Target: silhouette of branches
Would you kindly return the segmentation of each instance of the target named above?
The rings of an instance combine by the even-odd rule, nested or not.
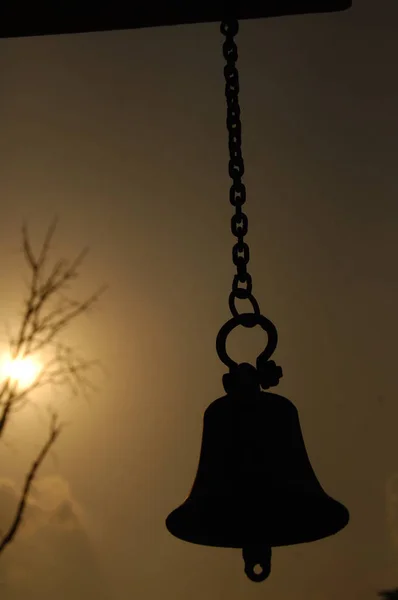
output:
[[[38,470],[52,446],[56,440],[61,430],[61,427],[57,421],[56,415],[54,413],[49,436],[27,474],[25,480],[14,518],[7,532],[2,537],[0,540],[0,554],[13,540],[20,526],[21,526],[24,513],[30,490],[35,477]]]
[[[27,296],[24,301],[20,323],[15,335],[9,335],[9,352],[11,361],[22,360],[40,355],[41,368],[34,380],[23,388],[17,379],[7,376],[0,383],[0,440],[4,434],[7,426],[15,413],[29,403],[32,393],[49,384],[58,387],[69,386],[74,395],[86,394],[88,389],[93,389],[88,373],[92,367],[99,364],[97,360],[87,360],[78,355],[74,347],[62,341],[60,337],[77,317],[91,309],[105,290],[105,285],[83,301],[70,298],[66,293],[80,274],[79,270],[88,252],[87,247],[72,261],[61,259],[57,261],[48,269],[49,252],[57,224],[56,220],[50,225],[39,253],[34,253],[26,225],[22,226],[22,244],[23,254],[30,273]],[[8,546],[15,537],[22,522],[26,505],[31,487],[40,466],[60,434],[61,428],[56,413],[53,413],[48,437],[28,471],[16,510],[15,516],[7,532],[0,536],[0,553]]]

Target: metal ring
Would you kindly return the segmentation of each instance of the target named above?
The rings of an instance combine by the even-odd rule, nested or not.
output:
[[[238,287],[231,292],[229,296],[229,306],[232,316],[237,319],[240,315],[235,305],[236,298],[243,299],[248,299],[253,307],[254,314],[261,317],[259,305],[257,301],[254,297],[247,289]],[[248,324],[247,327],[251,327]]]
[[[260,355],[263,360],[268,360],[272,355],[276,349],[278,338],[276,327],[272,322],[261,314],[251,313],[243,313],[231,319],[221,327],[216,339],[216,345],[217,353],[220,359],[230,370],[237,367],[239,365],[229,357],[226,350],[226,341],[229,334],[238,324],[248,328],[251,328],[257,325],[261,326],[268,336],[268,340],[266,348]]]

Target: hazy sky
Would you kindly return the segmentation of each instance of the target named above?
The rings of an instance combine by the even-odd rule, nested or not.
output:
[[[62,407],[70,423],[43,469],[29,510],[29,527],[0,561],[1,600],[45,600],[210,599],[372,600],[379,589],[398,586],[398,488],[396,342],[398,334],[397,224],[398,54],[398,6],[396,0],[354,0],[354,7],[346,13],[241,22],[238,44],[249,228],[250,270],[262,312],[276,324],[280,336],[275,358],[285,371],[277,391],[296,403],[310,460],[324,489],[350,509],[351,523],[339,535],[315,543],[275,549],[271,577],[262,584],[253,584],[244,575],[240,551],[189,545],[170,536],[163,520],[188,494],[198,465],[204,408],[223,393],[221,378],[226,369],[217,357],[214,338],[229,316],[228,297],[233,276],[227,145],[221,33],[217,24],[0,41],[0,156],[1,216],[0,225],[1,321],[16,322],[25,272],[19,249],[21,222],[26,218],[38,243],[54,214],[61,220],[55,250],[71,256],[87,243],[91,249],[79,290],[83,295],[106,281],[111,288],[91,318],[83,318],[70,336],[90,355],[101,359],[108,373],[96,376],[99,392],[88,407],[83,401]],[[0,518],[5,522],[31,456],[46,434],[45,414],[22,413],[1,456]],[[252,362],[264,347],[267,336],[259,330],[243,330],[232,333],[228,349],[235,360]]]

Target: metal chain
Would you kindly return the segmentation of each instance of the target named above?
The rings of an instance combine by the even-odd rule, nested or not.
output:
[[[223,46],[223,55],[226,61],[224,69],[225,85],[225,94],[227,105],[227,118],[226,122],[229,136],[229,174],[232,180],[230,191],[230,202],[236,209],[231,221],[231,232],[239,239],[233,247],[232,257],[238,273],[233,278],[232,291],[229,297],[229,306],[233,317],[220,330],[217,336],[216,347],[219,358],[229,367],[230,372],[223,377],[224,390],[229,394],[237,390],[257,390],[261,386],[264,390],[277,385],[283,374],[281,367],[269,360],[276,347],[277,341],[277,332],[273,323],[261,315],[259,305],[252,293],[252,278],[246,269],[250,258],[248,245],[243,240],[248,231],[248,218],[241,208],[246,200],[246,188],[242,181],[244,166],[241,147],[241,128],[239,98],[239,76],[236,64],[239,56],[234,38],[240,29],[237,19],[227,19],[221,22],[220,31],[226,37]],[[260,324],[268,336],[267,348],[257,357],[256,368],[247,363],[238,364],[231,360],[226,351],[226,340],[228,335],[237,324],[250,328]],[[236,298],[249,299],[254,313],[239,314],[235,304]],[[247,285],[242,288],[239,283]]]
[[[230,299],[231,311],[235,317],[237,313],[234,303],[235,298],[250,299],[255,313],[259,312],[258,304],[252,295],[252,278],[246,269],[250,258],[249,247],[243,240],[248,231],[248,218],[241,208],[246,200],[246,188],[242,181],[242,177],[244,173],[244,164],[241,147],[241,132],[240,109],[238,96],[239,92],[239,76],[236,64],[238,57],[237,47],[234,39],[239,29],[239,22],[235,19],[229,19],[222,22],[220,29],[225,38],[223,45],[223,55],[226,61],[224,69],[225,85],[225,94],[227,105],[227,118],[226,122],[229,136],[229,151],[230,155],[229,166],[229,174],[233,182],[230,189],[230,202],[235,208],[235,213],[231,220],[231,230],[233,235],[237,237],[238,241],[233,247],[232,254],[233,262],[237,268],[237,273],[234,277]],[[246,284],[246,287],[240,287],[239,283]]]

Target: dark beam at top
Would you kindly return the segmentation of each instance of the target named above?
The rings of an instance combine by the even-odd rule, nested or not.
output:
[[[2,0],[0,4],[0,37],[5,38],[94,32],[211,22],[221,22],[229,13],[240,20],[264,18],[291,15],[332,12],[346,10],[352,5],[352,0],[243,0],[241,2],[213,0],[199,2],[191,0],[162,2],[151,4],[150,0],[138,2],[116,1],[100,2],[93,0],[82,0],[78,3],[64,1],[40,2],[33,0],[18,1]],[[232,10],[234,4],[241,7]]]

